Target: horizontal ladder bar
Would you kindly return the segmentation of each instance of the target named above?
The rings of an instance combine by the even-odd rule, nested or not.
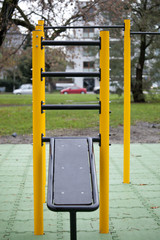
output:
[[[109,28],[107,29],[111,28],[109,29],[116,28],[124,28],[124,25],[101,25],[97,26],[44,26],[44,29],[79,29],[94,28],[104,28],[106,29]]]
[[[47,104],[43,105],[42,103],[42,111],[45,110],[100,110],[100,104],[90,104],[88,105],[89,104],[81,105],[75,105],[67,104],[69,105],[61,104]]]
[[[42,78],[45,77],[100,77],[100,72],[41,72],[41,76]]]
[[[160,35],[160,32],[132,32],[131,30],[130,34],[133,35]]]
[[[42,46],[100,46],[100,40],[86,41],[61,41],[47,40],[43,40],[41,43]]]
[[[42,143],[46,142],[50,142],[51,137],[42,137]],[[100,142],[100,137],[92,137],[92,141],[95,142]],[[78,138],[78,137],[77,136],[77,138]],[[82,138],[83,138],[83,137],[82,136]]]

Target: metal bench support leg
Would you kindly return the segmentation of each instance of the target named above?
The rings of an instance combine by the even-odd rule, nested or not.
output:
[[[70,237],[71,235],[70,239],[73,240],[77,240],[77,235],[76,231],[77,233],[76,220],[76,212],[75,211],[71,211],[70,214]]]

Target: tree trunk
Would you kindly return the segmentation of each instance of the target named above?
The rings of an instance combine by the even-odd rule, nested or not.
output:
[[[1,46],[4,40],[9,27],[10,27],[12,16],[13,13],[17,5],[19,0],[13,0],[7,1],[9,0],[4,0],[2,8],[0,14],[0,46]]]
[[[146,42],[146,37],[145,35],[141,35],[141,42],[140,49],[140,53],[137,66],[136,69],[136,76],[135,83],[132,84],[132,90],[134,102],[145,102],[145,100],[143,92],[143,71],[145,59]]]
[[[48,82],[47,80],[48,84],[48,92],[51,93],[55,90],[56,90],[56,85],[52,78],[47,78]]]

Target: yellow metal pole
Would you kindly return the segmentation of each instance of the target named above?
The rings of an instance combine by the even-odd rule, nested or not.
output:
[[[130,44],[131,46],[130,39],[130,20],[125,20],[124,23],[125,23],[124,40],[124,157],[123,176],[123,183],[125,183],[129,184],[130,180],[130,95],[131,75],[131,49]]]
[[[43,84],[41,80],[42,55],[41,44],[41,31],[36,30],[38,31],[33,31],[32,40],[32,68],[33,102],[33,170],[34,204],[34,234],[37,235],[42,235],[43,233],[43,167],[42,154],[43,156],[41,142],[42,124],[41,103],[42,98],[42,94]]]
[[[46,178],[46,146],[44,142],[42,147],[43,159],[43,201],[45,204],[45,194]],[[37,31],[38,30],[41,30],[41,37],[44,38],[44,22],[43,20],[39,20],[38,22],[38,26],[36,26]],[[45,111],[43,111],[42,118],[42,131],[44,138],[45,136]],[[45,104],[45,78],[43,78],[42,85],[42,100]],[[45,50],[43,46],[42,53],[42,68],[44,72],[45,70]]]
[[[100,61],[101,76],[100,87],[100,100],[101,104],[100,123],[101,146],[100,149],[100,233],[109,233],[109,32],[105,31],[101,31],[100,34],[101,40]]]

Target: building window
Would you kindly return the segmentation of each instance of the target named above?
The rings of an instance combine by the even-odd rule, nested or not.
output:
[[[83,62],[83,65],[84,71],[93,71],[94,69],[94,62],[92,61],[88,62]]]
[[[93,38],[94,36],[94,29],[92,28],[84,28],[83,31],[83,37],[86,38]]]

